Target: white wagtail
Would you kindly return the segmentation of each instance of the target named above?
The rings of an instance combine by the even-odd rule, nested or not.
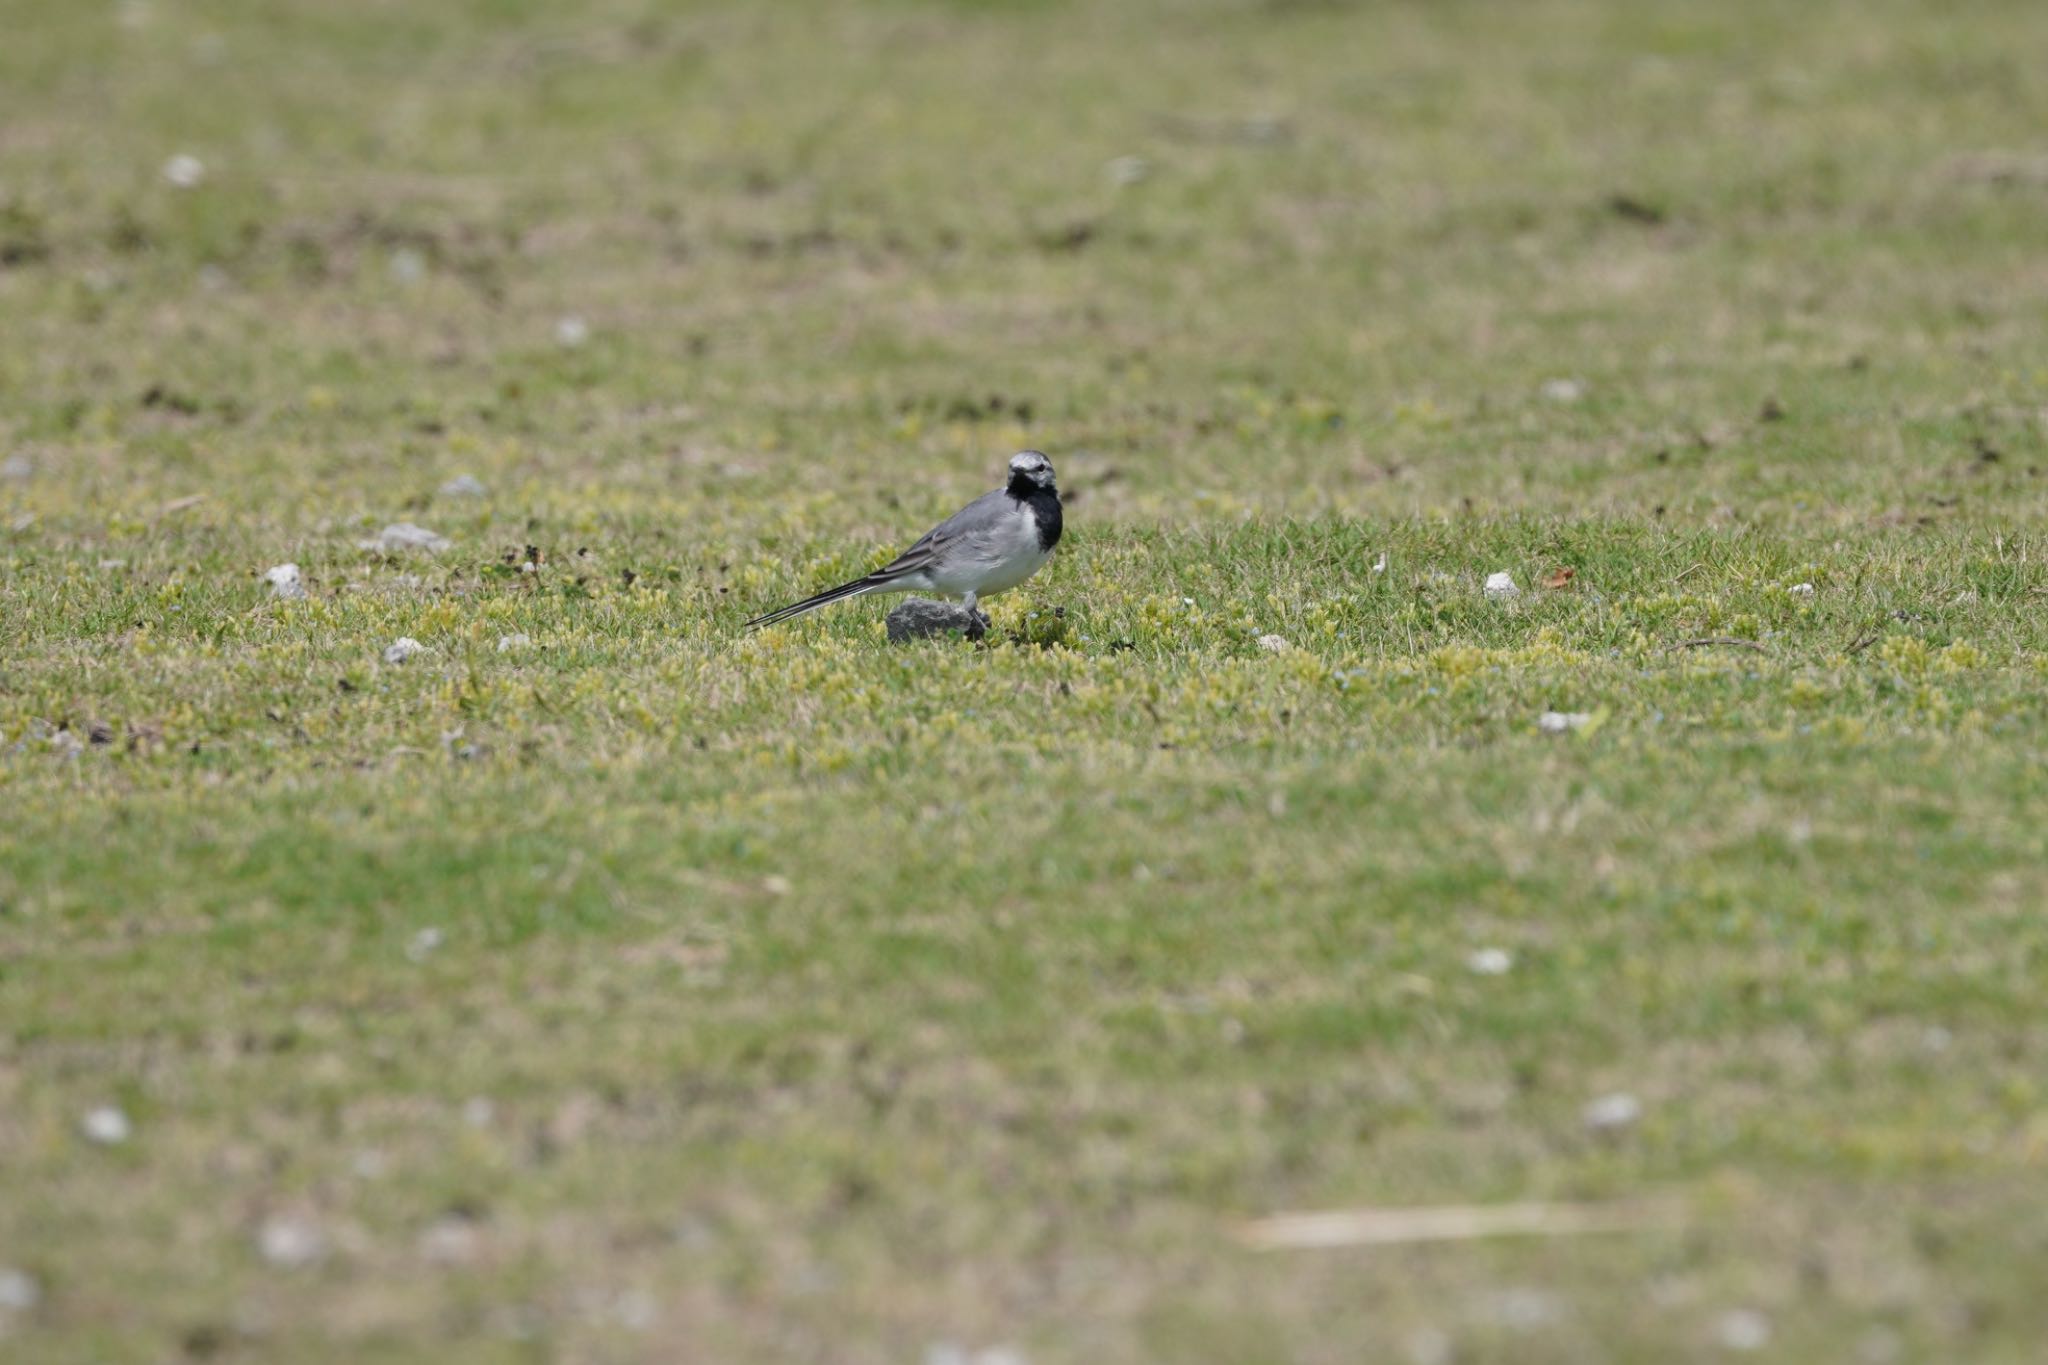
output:
[[[1025,450],[1009,459],[1007,486],[983,495],[926,534],[902,555],[873,573],[749,621],[748,630],[774,624],[843,600],[877,592],[928,591],[959,597],[971,611],[979,598],[1003,592],[1025,581],[1048,561],[1062,533],[1062,512],[1051,461],[1039,451]]]

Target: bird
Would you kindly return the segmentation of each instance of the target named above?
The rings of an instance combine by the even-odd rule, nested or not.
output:
[[[980,599],[1011,589],[1032,576],[1049,560],[1062,535],[1062,510],[1052,463],[1042,452],[1027,449],[1010,457],[1005,485],[978,498],[928,532],[900,556],[874,572],[746,622],[748,631],[792,619],[836,602],[874,593],[924,591],[959,597],[970,611]]]

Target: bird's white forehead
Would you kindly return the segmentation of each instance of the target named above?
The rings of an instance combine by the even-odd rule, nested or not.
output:
[[[1012,469],[1017,470],[1034,469],[1049,466],[1049,459],[1039,451],[1022,451],[1013,456],[1009,463]]]

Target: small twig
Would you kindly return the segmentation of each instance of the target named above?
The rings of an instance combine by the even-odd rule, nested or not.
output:
[[[1256,1250],[1317,1249],[1362,1246],[1386,1246],[1507,1236],[1551,1236],[1628,1231],[1675,1222],[1676,1209],[1654,1204],[1564,1205],[1556,1204],[1514,1204],[1510,1205],[1361,1209],[1283,1215],[1259,1220],[1239,1229],[1239,1239]]]
[[[1675,585],[1704,567],[1704,561],[1694,563],[1675,576],[1671,581]]]
[[[1728,646],[1742,648],[1765,654],[1769,652],[1765,646],[1757,642],[1733,637],[1702,637],[1678,642],[1668,647],[1672,650],[1717,646]]]
[[[1873,631],[1863,635],[1849,646],[1846,652],[1851,656],[1858,654],[1876,642],[1880,637],[1881,632]]]

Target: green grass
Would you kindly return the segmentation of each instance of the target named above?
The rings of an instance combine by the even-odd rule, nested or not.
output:
[[[0,47],[0,1257],[39,1292],[0,1313],[0,1348],[39,1361],[926,1360],[1006,1345],[1045,1361],[1712,1360],[1736,1310],[1765,1316],[1764,1360],[2029,1360],[2048,1331],[2048,1039],[2037,1022],[2048,971],[2048,353],[2045,11],[2036,4],[1223,3],[541,4],[21,4]],[[872,601],[747,637],[746,617],[869,567],[991,481],[1020,445],[1052,454],[1071,505],[1054,565],[995,609],[1001,642],[890,648]],[[1657,1200],[1671,1220],[1609,1237],[1287,1253],[1245,1250],[1243,1223],[1280,1210],[1527,1201]],[[440,554],[384,558],[357,543],[404,519],[452,538]],[[1615,1091],[1641,1100],[1640,1123],[1595,1133],[1583,1107]],[[133,1122],[125,1144],[87,1142],[83,1116],[112,1103]],[[263,1254],[278,1226],[316,1231],[311,1264]],[[261,573],[300,564],[309,597],[273,600]],[[191,190],[161,175],[180,152],[206,167]]]

